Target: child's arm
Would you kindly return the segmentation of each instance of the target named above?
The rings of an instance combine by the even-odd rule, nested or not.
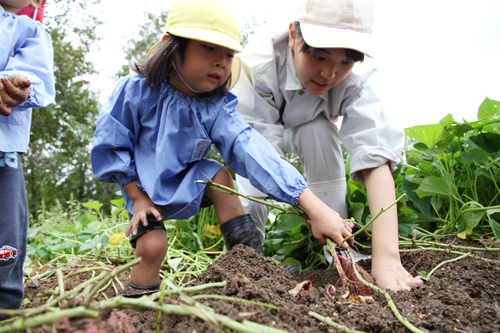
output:
[[[137,233],[138,226],[141,221],[145,228],[148,224],[147,219],[147,215],[154,215],[158,221],[163,221],[164,217],[161,209],[158,208],[152,201],[147,194],[147,193],[137,186],[137,181],[135,180],[130,183],[122,187],[127,193],[131,199],[134,203],[134,208],[133,217],[130,221],[126,229],[126,236],[129,237],[131,230],[133,235],[136,235]]]
[[[307,188],[305,188],[299,198],[299,206],[305,210],[309,217],[310,229],[315,237],[320,242],[324,245],[326,244],[325,238],[327,237],[334,241],[335,243],[340,244],[344,239],[352,234],[352,226],[345,222],[336,211],[331,209],[318,198]],[[342,249],[346,250],[349,246],[352,246],[354,242],[354,238],[352,238],[342,245]]]
[[[372,225],[372,268],[371,273],[376,282],[381,288],[385,290],[389,289],[393,291],[403,290],[408,290],[412,287],[418,284],[423,284],[422,279],[412,277],[402,265],[400,261],[398,239],[398,229],[397,208],[395,204],[393,207],[379,216]],[[367,188],[368,198],[371,215],[374,216],[379,213],[381,209],[386,208],[396,200],[394,182],[388,164],[385,164],[379,167],[370,169],[366,169],[362,171]]]
[[[16,107],[26,100],[28,97],[30,82],[26,77],[18,74],[15,74],[1,79],[0,86],[0,114],[5,116],[9,116],[11,112],[11,107]]]

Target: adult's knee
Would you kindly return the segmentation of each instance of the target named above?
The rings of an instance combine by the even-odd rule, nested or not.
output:
[[[345,176],[344,165],[344,161],[341,143],[338,137],[338,130],[335,124],[334,124],[321,114],[316,119],[301,125],[293,129],[292,143],[293,151],[299,158],[304,167],[305,173],[309,182],[320,182],[340,179]]]

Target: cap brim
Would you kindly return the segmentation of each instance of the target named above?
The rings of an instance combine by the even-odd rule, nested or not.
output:
[[[240,77],[241,71],[241,61],[239,57],[237,56],[233,58],[233,60],[231,74],[231,85],[227,88],[230,90],[236,85]]]
[[[221,32],[213,30],[208,29],[194,28],[176,28],[174,29],[170,29],[166,32],[177,36],[191,39],[203,41],[218,45],[223,46],[232,50],[240,52],[243,51],[239,41],[237,41],[233,38]]]
[[[310,46],[316,48],[338,48],[353,49],[373,58],[374,56],[373,36],[371,34],[358,32],[346,29],[331,28],[318,25],[301,22],[300,24],[303,40]]]

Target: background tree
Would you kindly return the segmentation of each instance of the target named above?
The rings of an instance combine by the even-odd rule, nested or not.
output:
[[[98,102],[98,94],[90,89],[89,83],[83,76],[95,73],[93,62],[84,60],[92,44],[98,40],[95,31],[100,22],[92,10],[101,0],[54,0],[47,3],[44,21],[45,28],[52,38],[54,49],[54,70],[56,85],[56,96],[55,103],[45,108],[33,110],[30,146],[23,158],[25,170],[26,188],[30,212],[36,219],[36,212],[42,201],[49,207],[58,201],[65,204],[72,193],[74,199],[80,202],[84,202],[94,199],[107,203],[117,189],[115,185],[98,182],[92,174],[90,159],[91,142],[99,109]]]

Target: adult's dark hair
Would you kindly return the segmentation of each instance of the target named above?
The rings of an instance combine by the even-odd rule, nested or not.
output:
[[[300,22],[296,21],[294,22],[295,32],[295,36],[296,38],[300,38],[303,40],[303,44],[300,51],[304,52],[309,51],[307,50],[312,49],[311,53],[309,54],[309,58],[314,57],[319,50],[321,50],[321,49],[310,47],[305,41],[302,36],[302,34],[300,26]],[[347,57],[348,58],[356,62],[360,62],[364,61],[364,54],[358,51],[351,49],[349,49],[345,48],[344,50]]]
[[[141,74],[141,77],[145,78],[148,84],[152,87],[158,88],[163,84],[169,81],[173,68],[172,62],[178,54],[177,61],[183,63],[186,49],[190,39],[179,37],[171,34],[164,42],[159,44],[156,51],[141,65],[135,64],[135,72]],[[231,79],[231,74],[225,83],[215,90],[205,93],[198,93],[199,98],[218,94],[225,96],[228,91],[228,85]]]

